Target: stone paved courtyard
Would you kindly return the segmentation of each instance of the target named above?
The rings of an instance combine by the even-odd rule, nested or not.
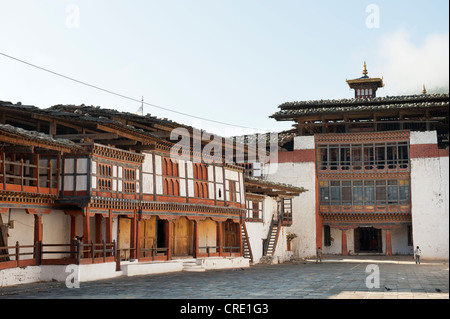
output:
[[[449,269],[448,262],[424,262],[420,265],[415,265],[412,259],[380,256],[363,258],[326,258],[322,264],[317,264],[311,260],[294,262],[276,265],[257,265],[243,269],[206,271],[207,272],[183,272],[133,277],[126,277],[94,282],[82,282],[79,289],[68,289],[64,283],[58,282],[29,284],[20,286],[0,288],[0,299],[111,299],[228,299],[321,299],[449,299]],[[373,277],[376,273],[370,269],[379,270],[379,288],[368,288],[366,284],[374,285],[378,282]]]

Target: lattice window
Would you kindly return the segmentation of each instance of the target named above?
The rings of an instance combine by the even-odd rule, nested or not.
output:
[[[111,165],[99,163],[98,166],[98,175],[103,176],[111,177],[112,175],[112,167]]]
[[[407,171],[409,168],[409,145],[407,141],[403,142],[376,143],[356,144],[341,144],[317,145],[317,167],[318,171],[327,172],[335,172],[339,171],[344,172],[400,171]]]
[[[319,200],[321,205],[403,205],[410,205],[410,183],[408,179],[392,179],[390,180],[376,180],[354,181],[319,181]]]

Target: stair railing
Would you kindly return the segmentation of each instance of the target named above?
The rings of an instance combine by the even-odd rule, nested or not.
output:
[[[246,242],[247,244],[248,249],[250,256],[250,261],[253,262],[253,256],[251,247],[246,226],[245,221],[243,221],[242,224],[242,236]]]

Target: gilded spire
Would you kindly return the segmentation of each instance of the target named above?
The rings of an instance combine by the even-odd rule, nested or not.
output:
[[[427,91],[424,84],[423,83],[422,94],[427,94]]]
[[[366,63],[364,60],[364,65],[363,72],[362,72],[364,76],[367,76],[368,75],[367,66],[366,68]]]

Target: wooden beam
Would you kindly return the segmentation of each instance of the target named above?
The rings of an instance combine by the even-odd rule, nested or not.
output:
[[[138,136],[141,134],[135,133],[130,133],[126,132],[116,129],[110,127],[105,125],[99,124],[97,124],[97,129],[100,130],[108,132],[117,134],[118,135],[132,140],[136,140],[142,142],[147,142],[152,139],[150,138],[152,137],[148,137]]]
[[[147,125],[143,124],[133,121],[126,121],[128,125],[135,126],[133,127],[139,128],[150,131],[153,133],[158,130],[150,125]]]
[[[117,145],[115,146],[122,145],[120,146],[126,145],[124,146],[132,145],[136,145],[137,143],[137,141],[135,140],[124,139],[122,140],[112,140],[108,141],[108,144]]]
[[[36,114],[32,114],[32,118],[50,123],[50,135],[54,135],[56,134],[56,124],[74,129],[78,131],[80,131],[81,127],[81,125],[72,124],[64,121],[58,120],[55,119],[47,116]],[[54,126],[54,133],[52,134],[52,126]],[[84,122],[82,126],[86,126],[88,124]]]
[[[114,133],[94,133],[92,134],[66,134],[56,135],[55,138],[67,139],[72,140],[76,140],[88,138],[94,140],[106,140],[117,139],[118,135]]]
[[[157,145],[153,144],[151,145],[140,145],[130,146],[131,151],[132,150],[137,150],[135,151],[140,150],[138,151],[147,150],[155,150],[156,146]]]
[[[152,132],[152,134],[162,138],[170,138],[171,132],[163,131],[165,132]]]
[[[4,152],[7,153],[33,153],[34,151],[34,146],[5,146],[4,148]]]

